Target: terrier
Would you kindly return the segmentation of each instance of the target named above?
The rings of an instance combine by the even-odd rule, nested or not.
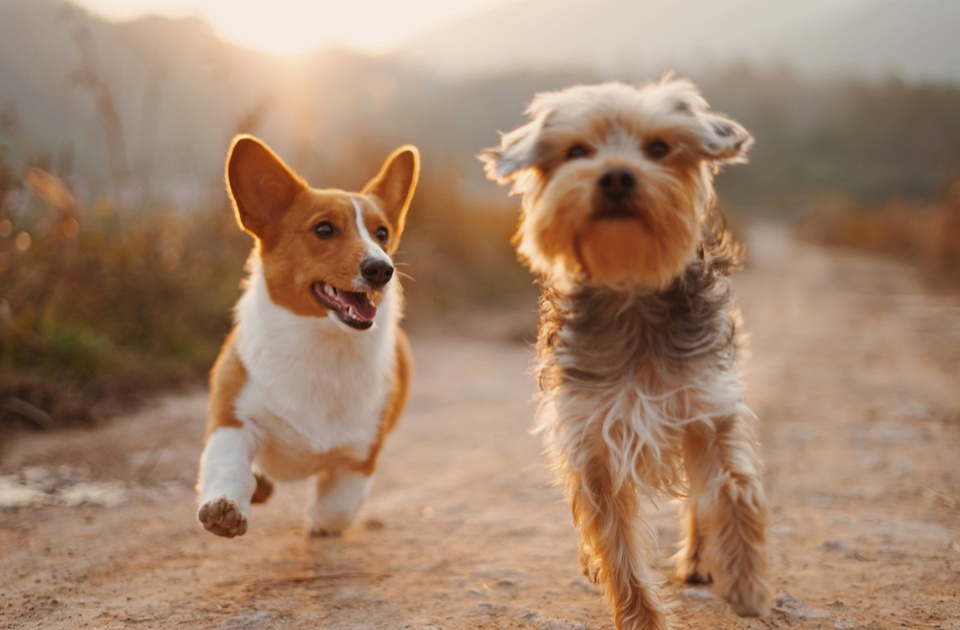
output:
[[[639,509],[639,495],[685,497],[686,537],[675,559],[677,578],[690,583],[714,582],[718,594],[741,616],[761,616],[769,606],[770,593],[764,547],[767,514],[752,413],[746,405],[737,356],[745,345],[729,273],[739,266],[741,250],[711,210],[716,200],[712,180],[720,165],[743,162],[753,139],[741,125],[714,112],[690,81],[668,78],[638,88],[617,83],[575,87],[537,95],[526,111],[531,121],[503,136],[501,145],[480,154],[487,176],[522,196],[522,216],[515,242],[520,257],[542,282],[536,373],[541,392],[536,424],[563,482],[580,540],[580,558],[585,574],[605,588],[618,628],[657,630],[667,628],[667,609],[658,596],[645,552],[656,544],[651,523]]]
[[[312,482],[305,527],[314,535],[335,534],[349,525],[368,496],[382,445],[404,409],[413,369],[411,349],[400,325],[402,297],[391,256],[398,246],[419,174],[419,151],[411,145],[398,148],[360,192],[312,188],[263,143],[253,136],[241,135],[232,142],[227,159],[226,182],[239,225],[255,239],[247,265],[248,277],[235,313],[235,324],[212,370],[206,442],[200,465],[198,518],[208,532],[231,538],[247,532],[251,503],[265,502],[273,490],[271,479],[282,481],[310,478]]]

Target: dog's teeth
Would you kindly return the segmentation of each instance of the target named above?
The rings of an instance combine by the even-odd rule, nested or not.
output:
[[[347,312],[349,317],[353,318],[354,319],[359,319],[355,310],[353,306],[349,306]]]
[[[335,298],[337,297],[337,290],[333,287],[329,285],[324,285],[324,292],[328,295]]]

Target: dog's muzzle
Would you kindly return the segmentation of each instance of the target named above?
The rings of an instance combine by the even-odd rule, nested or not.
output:
[[[624,168],[612,168],[603,172],[597,179],[597,193],[595,202],[594,219],[624,219],[637,218],[639,209],[639,183],[637,177],[631,170]]]

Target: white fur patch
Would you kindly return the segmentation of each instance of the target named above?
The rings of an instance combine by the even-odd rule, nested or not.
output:
[[[753,416],[742,401],[744,389],[737,371],[716,371],[675,377],[677,382],[668,382],[657,392],[627,377],[622,381],[591,388],[562,387],[545,395],[540,406],[536,430],[547,437],[548,446],[555,457],[563,455],[574,471],[584,472],[593,453],[583,446],[599,434],[607,446],[614,480],[617,487],[629,480],[638,487],[676,493],[682,486],[681,440],[687,425],[699,422],[711,427],[715,418],[737,415]]]
[[[357,332],[335,319],[299,316],[275,304],[269,296],[260,260],[254,255],[249,262],[250,277],[236,310],[237,325],[235,331],[238,352],[247,371],[248,381],[236,403],[236,415],[242,422],[251,424],[278,446],[283,456],[272,459],[260,452],[255,460],[269,476],[277,480],[302,478],[316,472],[319,454],[337,451],[360,460],[365,459],[378,434],[382,411],[393,383],[393,370],[396,360],[396,323],[400,315],[396,283],[387,284],[372,329]]]
[[[251,462],[256,444],[256,437],[252,429],[246,426],[240,428],[232,427],[221,427],[215,430],[208,439],[201,458],[199,488],[200,505],[226,498],[234,502],[244,516],[249,516],[250,503],[256,484],[251,467]]]
[[[355,211],[355,220],[361,240],[367,245],[365,259],[376,259],[387,263],[392,264],[392,261],[383,249],[371,236],[364,222],[361,205],[355,197],[349,196]],[[365,286],[362,280],[359,277],[355,284],[355,289],[359,291],[363,290]]]

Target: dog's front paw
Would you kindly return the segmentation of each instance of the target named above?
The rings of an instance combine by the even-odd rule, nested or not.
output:
[[[710,573],[703,566],[699,558],[683,558],[678,561],[675,574],[677,580],[684,583],[697,585],[698,584],[709,584],[712,580]]]
[[[202,505],[198,513],[198,519],[203,525],[205,529],[217,535],[230,538],[243,535],[247,529],[247,518],[236,504],[224,496],[217,500],[209,501]]]
[[[593,554],[581,547],[579,551],[579,560],[581,571],[585,578],[595,585],[600,585],[602,581],[601,570],[601,566],[598,558]]]
[[[770,605],[770,588],[768,582],[761,576],[746,576],[742,579],[731,582],[720,594],[738,616],[743,617],[757,617],[762,616],[768,612]]]

